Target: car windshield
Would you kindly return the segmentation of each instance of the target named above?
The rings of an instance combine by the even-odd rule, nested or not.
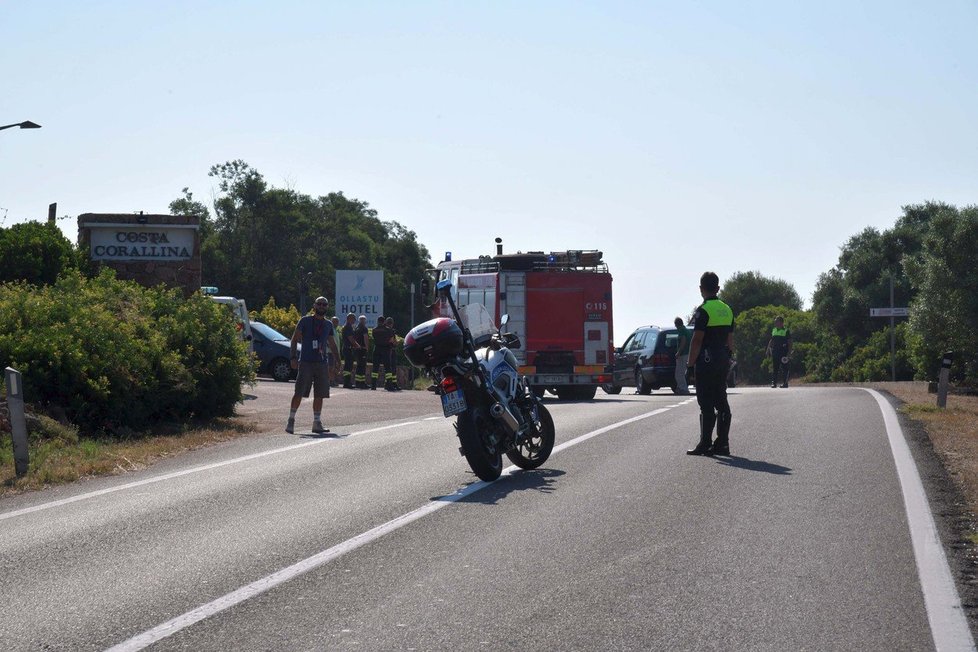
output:
[[[251,322],[251,326],[252,330],[258,333],[267,340],[274,341],[289,341],[289,338],[280,333],[266,324],[258,322]]]

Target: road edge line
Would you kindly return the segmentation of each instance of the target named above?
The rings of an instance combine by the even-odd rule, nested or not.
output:
[[[901,487],[917,569],[933,640],[937,650],[976,650],[975,643],[965,614],[921,479],[895,409],[881,393],[869,388],[859,388],[870,393],[879,405]]]

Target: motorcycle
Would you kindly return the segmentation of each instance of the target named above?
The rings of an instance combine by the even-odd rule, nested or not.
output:
[[[462,454],[475,474],[482,480],[490,482],[501,476],[503,455],[521,469],[535,469],[547,461],[554,447],[555,429],[551,415],[518,372],[518,362],[510,349],[521,347],[517,334],[498,332],[485,306],[473,303],[458,309],[451,294],[452,282],[444,279],[437,284],[438,295],[448,302],[454,319],[436,318],[415,326],[404,338],[404,353],[411,363],[428,371],[435,381],[429,389],[440,396],[445,418],[457,417],[455,427]],[[500,319],[503,326],[508,322],[508,314]]]

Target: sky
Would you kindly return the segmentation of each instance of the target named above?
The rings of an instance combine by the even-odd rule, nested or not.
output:
[[[494,237],[502,237],[505,251],[599,249],[614,277],[615,344],[640,325],[669,324],[699,304],[698,276],[711,269],[724,281],[736,272],[753,271],[791,283],[809,308],[819,275],[837,264],[840,246],[864,228],[890,229],[906,205],[935,200],[961,206],[978,203],[978,4],[972,0],[921,2],[649,1],[335,2],[15,1],[0,2],[0,125],[30,120],[43,128],[0,130],[0,226],[46,218],[48,204],[58,202],[58,225],[73,242],[77,237],[76,216],[85,213],[165,213],[184,187],[209,206],[218,192],[210,166],[242,158],[271,184],[319,197],[340,190],[415,232],[437,263],[448,250],[456,259],[494,253]]]

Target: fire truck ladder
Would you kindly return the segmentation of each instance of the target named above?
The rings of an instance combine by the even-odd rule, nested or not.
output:
[[[521,365],[526,364],[526,355],[525,351],[526,341],[526,278],[525,273],[511,272],[500,272],[500,308],[501,314],[509,314],[508,332],[519,334],[524,344],[522,348],[513,351]]]

